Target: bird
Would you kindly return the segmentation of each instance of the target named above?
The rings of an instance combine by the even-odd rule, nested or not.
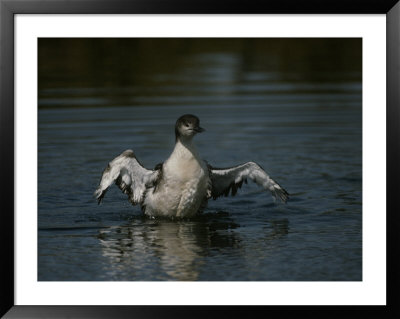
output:
[[[162,163],[156,165],[154,169],[147,169],[139,162],[133,150],[126,150],[109,162],[102,175],[98,186],[94,193],[99,205],[101,203],[109,187],[114,183],[128,196],[128,200],[133,206],[140,205],[142,212],[150,218],[164,217],[175,218],[189,218],[201,213],[205,208],[209,199],[216,199],[222,196],[236,195],[238,189],[249,179],[271,193],[274,199],[278,198],[281,202],[286,203],[289,197],[288,192],[269,176],[261,166],[254,162],[247,162],[230,168],[215,168],[201,158],[193,141],[195,135],[204,131],[197,116],[190,114],[186,114],[179,117],[175,124],[175,146],[170,156]]]

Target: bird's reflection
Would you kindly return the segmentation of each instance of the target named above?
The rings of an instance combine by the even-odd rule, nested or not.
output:
[[[228,213],[220,212],[211,214],[205,214],[195,220],[182,221],[160,220],[151,220],[143,218],[137,218],[124,225],[100,229],[98,237],[102,247],[103,256],[109,261],[108,273],[118,279],[118,273],[125,273],[124,280],[126,280],[126,274],[130,274],[133,280],[167,280],[190,281],[201,280],[201,271],[206,258],[216,251],[234,249],[240,254],[242,241],[239,232],[235,231],[239,226],[230,218]],[[277,228],[277,233],[288,233],[279,222],[273,229]]]
[[[281,219],[279,220],[270,220],[269,222],[269,226],[270,230],[267,234],[266,238],[271,239],[278,239],[288,234],[289,232],[289,221],[286,219]]]

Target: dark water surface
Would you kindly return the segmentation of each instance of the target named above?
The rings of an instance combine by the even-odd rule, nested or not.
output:
[[[290,39],[282,42],[269,40],[207,42],[172,39],[170,45],[132,40],[134,45],[103,40],[49,40],[39,42],[39,98],[38,149],[39,165],[38,206],[38,280],[95,280],[148,281],[152,280],[261,281],[304,281],[362,280],[362,120],[360,40],[337,40],[294,40],[292,49]],[[204,214],[192,220],[175,221],[146,219],[137,207],[132,207],[116,186],[110,187],[102,205],[98,206],[93,196],[103,170],[109,161],[126,149],[133,149],[142,165],[151,168],[168,157],[174,145],[174,124],[178,116],[187,113],[197,114],[206,132],[195,137],[199,152],[212,166],[225,167],[252,160],[258,163],[292,195],[286,205],[274,202],[271,196],[253,184],[244,185],[235,197],[211,200]]]

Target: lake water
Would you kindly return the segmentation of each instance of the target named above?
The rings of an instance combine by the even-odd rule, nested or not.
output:
[[[270,68],[259,55],[247,62],[242,51],[232,47],[219,50],[183,50],[178,60],[159,67],[148,62],[132,79],[117,81],[120,77],[109,70],[114,62],[99,70],[96,58],[90,77],[84,75],[85,67],[75,67],[81,71],[74,80],[74,72],[61,72],[64,63],[58,62],[57,67],[43,63],[39,79],[38,166],[38,281],[162,281],[167,280],[192,281],[362,281],[362,107],[360,70],[343,65],[319,69],[336,53],[322,52],[311,71],[307,68]],[[97,205],[93,193],[108,162],[125,150],[133,149],[144,167],[151,168],[167,158],[174,147],[174,125],[177,118],[184,113],[192,113],[198,116],[206,132],[196,135],[195,142],[202,157],[215,167],[227,167],[248,161],[256,161],[291,194],[288,204],[275,203],[271,196],[251,182],[243,186],[236,196],[211,200],[202,216],[189,220],[175,221],[144,218],[138,206],[133,207],[115,185],[111,187],[101,205]],[[111,83],[97,83],[102,69]],[[272,53],[264,56],[279,65],[279,55]],[[48,50],[52,56],[63,53]],[[60,72],[51,73],[52,68]]]

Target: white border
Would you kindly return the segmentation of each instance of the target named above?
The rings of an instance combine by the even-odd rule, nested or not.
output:
[[[326,305],[382,305],[386,303],[386,216],[386,76],[386,15],[205,15],[199,16],[169,15],[17,15],[15,19],[16,103],[16,187],[15,191],[16,253],[16,305],[119,305],[148,304],[183,305],[187,304],[262,305]],[[37,37],[363,37],[363,282],[200,282],[196,283],[174,282],[37,282],[37,96]]]

